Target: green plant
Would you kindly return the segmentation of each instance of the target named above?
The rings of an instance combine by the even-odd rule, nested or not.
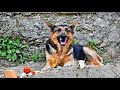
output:
[[[98,52],[99,53],[101,53],[102,54],[104,50],[101,48],[100,49],[100,45],[96,42],[98,41],[92,40],[88,42],[86,46],[91,48]]]
[[[94,49],[95,50],[99,49],[98,48],[98,46],[97,41],[93,40],[92,40],[88,42],[87,45],[89,47]]]
[[[26,61],[34,61],[35,62],[41,60],[41,59],[45,59],[45,54],[44,49],[41,49],[39,52],[31,54],[30,52],[30,54],[25,51],[29,48],[29,45],[27,43],[23,43],[23,41],[16,37],[17,38],[7,37],[0,37],[0,58],[3,58],[13,62],[14,62],[18,63],[16,64],[23,63]]]
[[[73,44],[78,44],[79,40],[75,39],[73,40]]]
[[[42,48],[39,52],[32,54],[28,55],[30,56],[30,60],[34,61],[35,62],[40,60],[44,58],[45,58],[45,54],[43,49]]]
[[[77,26],[76,29],[76,31],[80,31],[81,30],[79,26]]]
[[[10,61],[17,62],[24,62],[27,58],[27,54],[24,50],[24,49],[29,47],[29,46],[21,41],[18,37],[14,38],[10,37],[0,37],[0,57],[4,58]]]
[[[103,63],[103,64],[107,65],[105,64],[110,63],[113,61],[108,60],[104,60]]]

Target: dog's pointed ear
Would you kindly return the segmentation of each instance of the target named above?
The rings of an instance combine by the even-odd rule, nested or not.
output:
[[[77,23],[76,22],[72,22],[72,24],[70,26],[72,30],[74,30],[76,26]]]
[[[45,24],[49,27],[52,32],[56,26],[53,24],[49,22],[46,22],[45,20]]]

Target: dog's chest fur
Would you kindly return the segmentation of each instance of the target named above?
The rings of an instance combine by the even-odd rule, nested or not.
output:
[[[49,39],[46,43],[46,50],[50,55],[59,57],[58,60],[59,60],[58,64],[62,64],[62,65],[67,61],[69,60],[71,55],[73,55],[73,47],[72,49],[71,44],[69,47],[66,53],[64,53],[64,49],[61,45],[61,51],[58,51],[58,49],[56,45]],[[64,47],[65,47],[65,46],[64,45]]]

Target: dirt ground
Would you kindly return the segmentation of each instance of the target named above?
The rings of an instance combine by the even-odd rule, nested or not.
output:
[[[43,72],[37,75],[33,75],[29,77],[24,77],[27,78],[120,78],[120,61],[115,61],[117,62],[112,62],[108,63],[105,65],[101,67],[95,67],[87,65],[84,69],[81,70],[81,69],[74,67],[76,66],[66,67],[59,67],[51,69],[45,72]],[[22,71],[24,66],[29,66],[34,69],[34,70],[39,71],[44,67],[45,63],[38,63],[30,62],[22,65],[11,67],[6,67],[6,68],[2,66],[0,66],[0,78],[3,78],[4,74],[4,71],[7,70],[15,70],[18,76],[19,75],[24,71]]]

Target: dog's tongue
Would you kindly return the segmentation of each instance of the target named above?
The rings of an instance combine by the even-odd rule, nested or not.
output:
[[[67,39],[66,37],[64,41],[61,40],[63,39],[60,39],[61,43],[61,45],[65,45],[67,40]]]
[[[66,41],[60,43],[63,45],[67,44],[66,43]]]

